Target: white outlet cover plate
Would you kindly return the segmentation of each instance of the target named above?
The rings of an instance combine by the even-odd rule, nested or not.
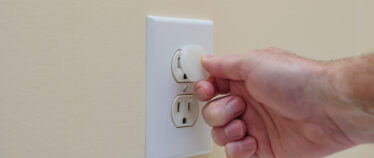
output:
[[[171,117],[171,107],[175,97],[179,94],[183,94],[183,86],[188,85],[187,93],[192,93],[192,84],[177,84],[172,75],[171,68],[171,64],[172,58],[176,50],[186,45],[201,45],[207,52],[207,54],[212,54],[213,50],[213,22],[209,20],[202,20],[149,16],[147,18],[147,71],[146,108],[146,158],[160,158],[183,157],[198,155],[211,152],[212,148],[211,142],[210,129],[203,120],[201,114],[202,104],[200,103],[200,110],[197,122],[192,127],[180,128],[176,128],[173,123]]]

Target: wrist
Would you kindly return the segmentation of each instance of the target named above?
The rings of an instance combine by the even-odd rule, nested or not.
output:
[[[368,75],[363,72],[360,72],[361,69],[355,66],[360,65],[356,59],[337,61],[328,63],[325,67],[328,75],[327,76],[329,85],[326,92],[329,93],[330,99],[330,104],[326,111],[326,113],[339,127],[353,143],[357,144],[370,143],[374,142],[374,121],[374,112],[373,105],[370,105],[370,98],[373,93],[369,93],[370,89],[368,89],[372,81],[361,79],[362,75]]]

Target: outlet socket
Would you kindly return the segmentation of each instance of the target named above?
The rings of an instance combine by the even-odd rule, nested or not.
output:
[[[198,119],[199,111],[199,103],[197,99],[194,95],[190,94],[186,95],[177,95],[172,105],[171,112],[172,121],[177,128],[188,127],[193,126],[197,120]]]
[[[176,50],[172,59],[171,69],[173,77],[177,83],[190,83],[195,82],[200,80],[204,80],[208,78],[209,74],[205,69],[202,64],[201,61],[202,57],[206,54],[210,54],[200,45],[196,44],[192,44],[188,45],[184,45],[181,49]]]
[[[177,49],[174,54],[173,57],[171,65],[171,69],[174,80],[178,83],[186,83],[191,82],[191,81],[187,75],[184,71],[181,65],[181,54],[182,50],[181,49]]]

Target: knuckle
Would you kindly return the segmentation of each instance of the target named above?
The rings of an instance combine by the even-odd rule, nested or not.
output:
[[[264,50],[274,53],[280,53],[284,52],[284,50],[280,48],[276,47],[270,47]]]

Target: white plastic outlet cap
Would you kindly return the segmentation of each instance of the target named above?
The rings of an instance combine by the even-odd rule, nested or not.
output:
[[[182,47],[181,58],[180,64],[184,72],[188,77],[191,81],[195,82],[196,81],[207,79],[209,75],[208,73],[203,66],[201,62],[202,56],[206,54],[208,54],[207,53],[204,48],[198,45],[189,45]]]

